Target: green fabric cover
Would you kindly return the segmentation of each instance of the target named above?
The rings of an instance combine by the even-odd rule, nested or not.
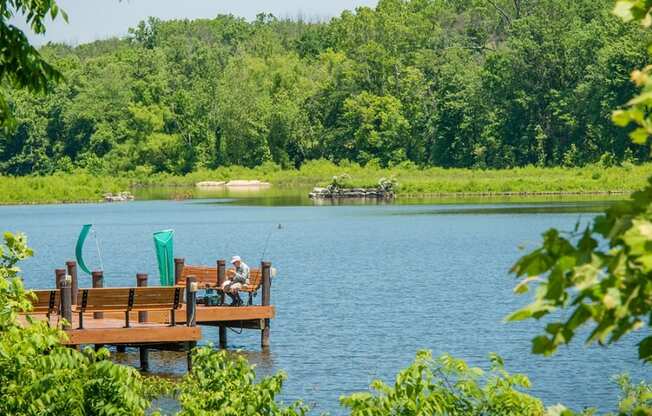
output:
[[[83,271],[89,275],[91,275],[91,272],[86,265],[83,258],[83,246],[86,239],[92,227],[92,224],[85,224],[82,228],[77,241],[76,248],[76,259],[79,266]]]
[[[161,286],[173,286],[175,281],[174,276],[174,265],[173,242],[174,230],[165,230],[154,233],[154,241],[157,258],[160,277],[160,282]]]

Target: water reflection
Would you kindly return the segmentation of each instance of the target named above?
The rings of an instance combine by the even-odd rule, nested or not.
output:
[[[529,211],[533,213],[542,212],[595,212],[602,209],[610,203],[629,198],[625,194],[613,195],[532,195],[528,196],[516,195],[473,196],[437,195],[408,196],[401,195],[392,200],[370,198],[366,199],[329,199],[309,199],[310,188],[286,188],[278,187],[254,189],[249,188],[237,189],[219,188],[211,190],[192,187],[153,187],[151,188],[140,188],[135,191],[136,198],[140,200],[201,200],[213,204],[227,204],[249,206],[336,206],[359,205],[425,205],[494,204],[512,204],[555,203],[545,207],[540,207],[545,211]],[[570,201],[583,203],[574,211],[566,203]]]
[[[551,203],[528,204],[525,203],[508,205],[492,206],[476,206],[472,205],[462,206],[457,206],[453,208],[443,208],[439,207],[432,209],[392,212],[391,215],[475,215],[502,214],[542,214],[583,213],[597,213],[602,212],[617,202],[601,201],[589,201],[585,202],[563,203],[549,204]]]

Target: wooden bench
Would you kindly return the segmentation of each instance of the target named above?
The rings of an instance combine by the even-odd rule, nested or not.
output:
[[[124,288],[100,288],[80,289],[78,293],[79,302],[75,312],[79,313],[79,329],[83,329],[83,314],[91,312],[125,312],[125,328],[130,327],[129,316],[130,312],[143,311],[170,311],[170,318],[171,326],[175,326],[175,310],[181,307],[182,288],[178,286],[172,287],[146,287]]]
[[[31,292],[35,296],[31,298],[32,304],[32,310],[24,314],[45,314],[49,323],[51,315],[59,313],[60,307],[60,290],[56,289],[51,289],[47,290],[35,290]]]
[[[186,278],[190,276],[194,276],[199,287],[211,288],[220,291],[222,290],[218,285],[217,267],[190,265],[184,264],[181,273],[181,280],[177,284],[185,287]],[[242,286],[239,291],[249,293],[248,305],[253,305],[253,297],[259,289],[262,284],[262,273],[260,269],[250,269],[249,278],[249,283]],[[230,280],[235,275],[235,269],[231,268],[226,270],[226,280]]]

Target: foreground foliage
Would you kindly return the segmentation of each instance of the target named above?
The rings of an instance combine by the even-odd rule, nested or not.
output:
[[[179,399],[183,410],[176,414],[182,416],[191,416],[209,414],[217,416],[262,415],[296,416],[306,414],[308,409],[298,402],[287,408],[277,403],[275,399],[281,390],[285,374],[281,373],[256,382],[256,375],[252,367],[244,357],[238,356],[229,356],[226,351],[215,352],[208,348],[198,349],[193,356],[193,371],[184,379],[179,388],[181,392]]]
[[[604,344],[616,342],[631,332],[643,330],[643,338],[638,345],[638,355],[641,360],[652,364],[652,221],[652,176],[649,181],[644,189],[634,194],[630,200],[620,203],[609,209],[583,229],[564,234],[553,228],[545,232],[542,246],[523,257],[515,264],[513,271],[517,276],[526,278],[516,287],[516,292],[526,292],[529,285],[536,285],[535,299],[531,304],[511,315],[508,319],[515,320],[531,318],[540,319],[559,309],[571,309],[572,313],[565,320],[553,319],[545,328],[546,334],[533,339],[533,352],[541,354],[553,354],[558,346],[569,343],[582,326],[591,326],[592,330],[586,341]],[[636,127],[629,136],[636,143],[645,144],[652,133],[652,118],[649,111],[652,101],[652,81],[649,77],[650,66],[641,71],[637,70],[632,73],[632,80],[643,89],[640,94],[631,99],[623,110],[614,111],[613,121],[623,127],[633,123]],[[626,20],[636,20],[648,29],[652,24],[649,1],[618,1],[614,12]]]
[[[11,23],[12,20],[23,19],[27,25],[36,34],[45,34],[45,27],[44,22],[48,16],[54,19],[61,14],[65,21],[68,17],[57,5],[54,0],[0,0],[0,37],[1,41],[0,54],[0,125],[5,133],[10,133],[10,128],[15,127],[15,121],[7,99],[7,89],[24,89],[31,93],[47,91],[51,87],[53,82],[61,81],[62,76],[60,72],[43,59],[39,52],[31,45],[23,32]]]
[[[589,416],[598,414],[595,409],[587,409],[578,413],[560,404],[545,408],[541,400],[526,393],[531,386],[527,376],[520,374],[511,374],[506,371],[502,359],[494,354],[490,355],[491,366],[488,372],[476,367],[471,367],[463,361],[446,354],[434,359],[429,351],[424,350],[417,353],[415,361],[396,376],[394,385],[390,386],[379,380],[374,381],[370,386],[371,392],[356,393],[340,398],[341,404],[350,410],[351,416],[383,416],[387,415],[424,416],[434,415],[451,416]],[[607,416],[648,416],[652,414],[652,386],[644,383],[633,385],[627,375],[622,375],[616,380],[622,390],[617,413],[603,413]]]
[[[466,415],[543,416],[544,410],[541,401],[520,391],[520,389],[529,388],[530,382],[525,375],[511,375],[504,370],[502,359],[494,354],[491,358],[492,368],[487,376],[480,368],[469,367],[465,362],[445,354],[434,361],[429,351],[419,351],[413,364],[398,373],[393,387],[379,381],[373,382],[371,387],[377,393],[357,393],[350,396],[341,398],[341,404],[350,409],[352,416],[417,415],[435,415],[462,416]]]

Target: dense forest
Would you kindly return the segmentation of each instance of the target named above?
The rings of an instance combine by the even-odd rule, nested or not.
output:
[[[627,138],[627,131],[612,125],[611,112],[635,93],[629,71],[645,64],[650,35],[635,24],[625,24],[611,14],[612,0],[380,0],[376,9],[360,8],[322,23],[260,15],[252,22],[224,14],[213,19],[161,21],[152,18],[131,29],[125,38],[104,40],[77,46],[47,44],[39,52],[65,76],[63,81],[52,85],[50,94],[35,96],[24,90],[9,91],[9,99],[16,118],[14,129],[0,134],[0,173],[13,175],[44,174],[81,168],[93,173],[118,173],[127,171],[185,173],[198,169],[229,165],[256,166],[271,161],[285,168],[298,167],[307,160],[324,159],[390,166],[408,163],[420,166],[503,168],[528,165],[547,166],[574,166],[597,162],[608,164],[649,160],[649,147],[635,146]]]

